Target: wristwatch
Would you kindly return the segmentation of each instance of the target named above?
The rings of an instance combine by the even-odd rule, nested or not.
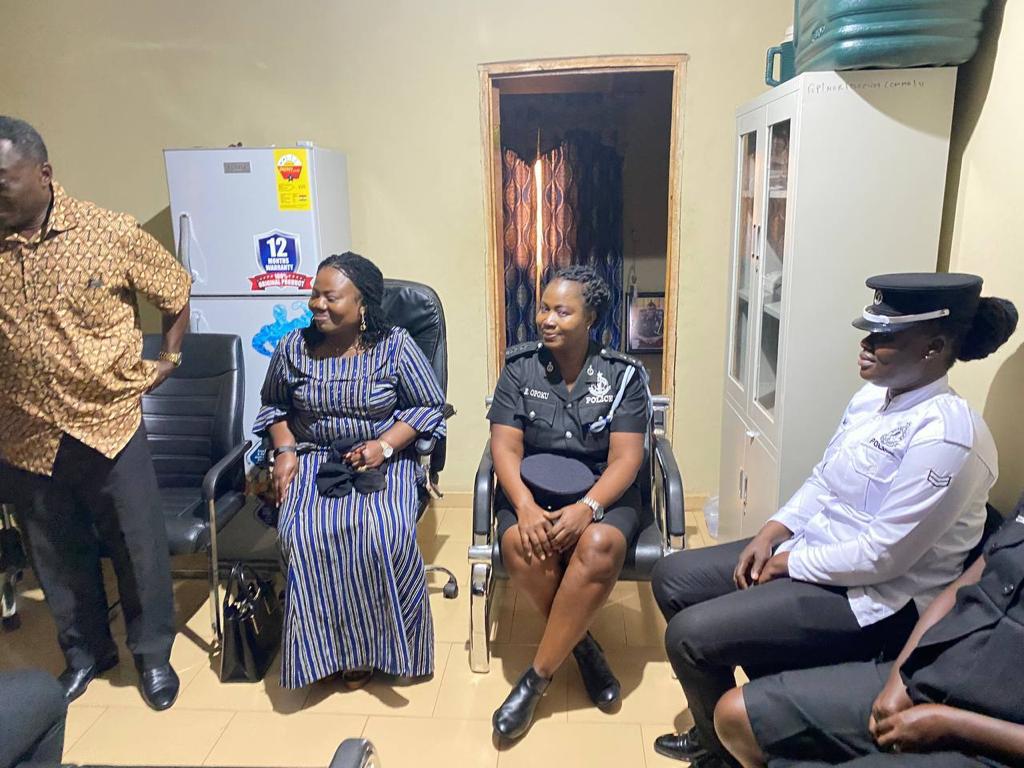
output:
[[[169,362],[176,367],[180,367],[182,360],[182,352],[174,352],[162,351],[158,353],[158,359]]]
[[[382,439],[377,440],[381,446],[384,459],[386,460],[391,458],[394,452],[394,448],[389,443]]]
[[[578,503],[581,503],[589,507],[592,511],[592,522],[601,522],[605,515],[605,511],[604,507],[588,495],[587,495],[580,499]]]
[[[293,444],[289,444],[275,447],[272,454],[276,457],[284,453],[297,453],[297,445]]]

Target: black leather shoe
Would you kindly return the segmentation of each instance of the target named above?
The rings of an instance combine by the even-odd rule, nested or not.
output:
[[[140,671],[140,686],[142,695],[147,704],[154,710],[161,711],[170,708],[176,700],[180,686],[180,680],[170,664],[166,664]]]
[[[551,681],[547,678],[541,677],[531,666],[522,676],[503,703],[493,714],[492,723],[495,733],[508,739],[517,739],[528,730],[532,722],[536,707]]]
[[[621,685],[612,672],[597,641],[588,632],[573,650],[585,687],[590,698],[597,707],[603,709],[610,708],[620,700],[621,692]]]
[[[113,654],[88,667],[80,668],[67,667],[58,677],[58,681],[64,691],[65,701],[69,704],[84,694],[90,682],[99,675],[117,666],[119,662],[118,654],[114,652]]]
[[[696,727],[682,734],[671,733],[657,737],[654,744],[654,748],[657,753],[670,758],[681,760],[694,761],[708,754],[707,748],[702,745]]]

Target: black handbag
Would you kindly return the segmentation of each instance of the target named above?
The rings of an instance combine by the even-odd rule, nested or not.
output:
[[[242,563],[236,563],[231,572],[223,603],[223,645],[221,653],[219,678],[223,682],[258,682],[262,680],[278,651],[281,639],[283,612],[271,581],[260,578],[252,569]]]

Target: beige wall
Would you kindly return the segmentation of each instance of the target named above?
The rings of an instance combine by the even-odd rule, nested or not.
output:
[[[49,142],[57,174],[71,193],[134,214],[169,244],[170,232],[161,148],[174,146],[259,145],[308,139],[349,153],[354,247],[380,264],[386,274],[434,283],[445,302],[452,350],[450,398],[460,411],[452,423],[446,488],[468,491],[485,431],[482,402],[486,388],[484,245],[477,63],[501,60],[624,53],[686,53],[690,55],[683,116],[682,216],[676,442],[689,492],[709,491],[717,485],[726,282],[728,263],[734,108],[760,92],[764,50],[779,39],[791,16],[792,0],[562,0],[558,2],[470,0],[356,2],[352,0],[239,0],[156,2],[34,0],[4,3],[5,44],[0,48],[0,110],[34,122]]]
[[[1024,4],[996,0],[988,16],[985,40],[975,60],[960,70],[940,268],[979,274],[985,278],[984,294],[1009,298],[1024,312],[1024,244],[1021,237],[1023,216],[1021,204],[1024,155],[1019,149],[1024,123],[1024,95],[1019,78],[1024,69]],[[995,438],[1000,453],[1000,477],[991,500],[1003,513],[1009,512],[1024,488],[1024,324],[1003,348],[985,361],[956,365],[951,374],[952,384],[983,414]]]

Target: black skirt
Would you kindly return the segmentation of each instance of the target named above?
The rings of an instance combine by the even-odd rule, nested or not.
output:
[[[628,546],[632,545],[640,531],[651,522],[651,513],[643,510],[639,487],[634,482],[619,499],[607,506],[603,520],[597,525],[609,525],[619,530],[624,536]],[[498,541],[500,542],[506,532],[517,523],[517,516],[511,504],[499,486],[495,495],[495,505]],[[570,504],[574,500],[548,499],[535,496],[535,501],[543,508],[551,510]]]

